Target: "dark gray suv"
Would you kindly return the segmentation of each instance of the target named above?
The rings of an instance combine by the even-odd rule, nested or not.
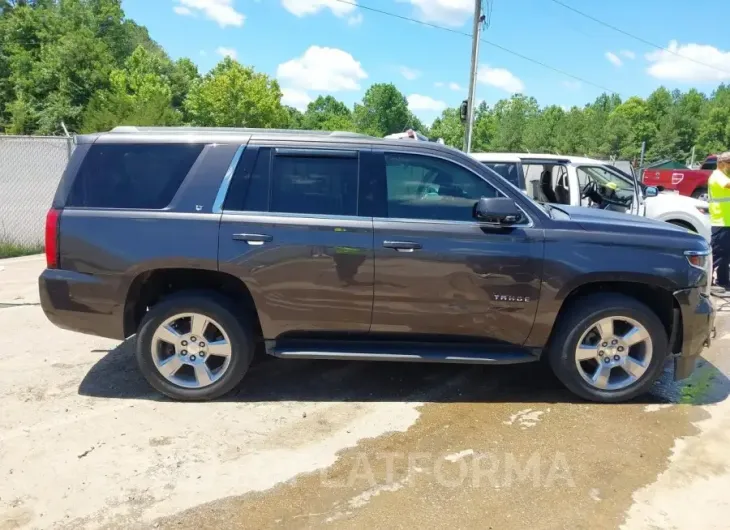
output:
[[[558,378],[571,390],[585,399],[608,402],[626,400],[648,389],[668,359],[674,359],[676,378],[687,377],[711,335],[715,313],[706,294],[708,246],[702,238],[668,224],[607,211],[538,204],[489,169],[460,152],[435,143],[380,139],[349,133],[232,129],[157,128],[120,127],[109,133],[80,136],[47,218],[46,245],[48,265],[39,280],[43,310],[51,321],[64,328],[122,340],[135,335],[138,363],[146,379],[160,392],[181,400],[207,400],[226,394],[242,380],[256,352],[286,358],[497,364],[531,362],[546,356]]]

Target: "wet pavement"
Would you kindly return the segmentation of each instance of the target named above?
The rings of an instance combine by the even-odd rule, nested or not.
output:
[[[353,400],[427,400],[419,409],[420,416],[408,430],[361,441],[354,447],[340,451],[334,465],[295,478],[266,491],[220,500],[156,522],[163,528],[393,528],[436,527],[494,529],[525,528],[618,528],[624,523],[637,491],[653,483],[668,467],[677,441],[701,435],[697,423],[709,419],[711,407],[724,406],[730,388],[726,374],[730,374],[730,323],[723,312],[718,319],[718,337],[693,376],[680,384],[672,382],[669,368],[650,395],[630,404],[600,405],[575,401],[540,364],[492,368],[477,367],[365,366],[349,380],[340,381]],[[301,389],[301,399],[320,399],[339,394],[337,388]],[[648,518],[633,523],[636,528],[665,527],[649,525]],[[730,437],[730,422],[722,433]],[[727,521],[730,507],[720,514]],[[688,486],[692,480],[689,472],[685,478]],[[721,464],[717,473],[727,471]]]

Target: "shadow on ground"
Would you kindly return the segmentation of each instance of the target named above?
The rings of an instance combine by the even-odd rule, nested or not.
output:
[[[407,363],[286,360],[265,357],[253,364],[240,387],[221,401],[257,402],[266,401],[356,401],[503,402],[547,403],[582,402],[560,384],[543,362],[506,366],[479,366]],[[92,368],[80,383],[79,394],[88,396],[121,399],[165,399],[151,388],[138,371],[133,351],[133,339],[129,339],[102,357]],[[672,381],[672,369],[669,364],[651,392],[634,402],[648,404],[681,403],[700,405],[724,401],[730,393],[730,380],[710,362],[702,359],[692,377],[679,383]]]

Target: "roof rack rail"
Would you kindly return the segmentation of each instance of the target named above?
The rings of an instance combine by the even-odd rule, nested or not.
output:
[[[370,138],[370,135],[347,131],[306,130],[288,129],[250,128],[216,127],[195,127],[191,126],[169,127],[149,127],[127,126],[116,126],[109,132],[114,133],[122,133],[126,134],[135,133],[176,133],[180,134],[191,133],[207,133],[252,134],[252,133],[271,134],[307,135],[348,137],[357,138]]]

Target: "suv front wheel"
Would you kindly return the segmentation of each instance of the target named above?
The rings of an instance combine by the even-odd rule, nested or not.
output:
[[[174,399],[188,401],[201,401],[214,399],[228,393],[242,380],[253,358],[254,342],[250,329],[241,324],[232,305],[225,300],[214,296],[183,294],[173,296],[152,307],[144,317],[138,329],[136,355],[139,366],[145,378],[157,390]]]
[[[552,341],[549,356],[550,363],[556,375],[570,390],[584,399],[600,402],[616,402],[628,400],[647,391],[662,371],[668,350],[668,340],[664,326],[653,311],[635,299],[619,294],[596,294],[575,301],[561,318]]]

